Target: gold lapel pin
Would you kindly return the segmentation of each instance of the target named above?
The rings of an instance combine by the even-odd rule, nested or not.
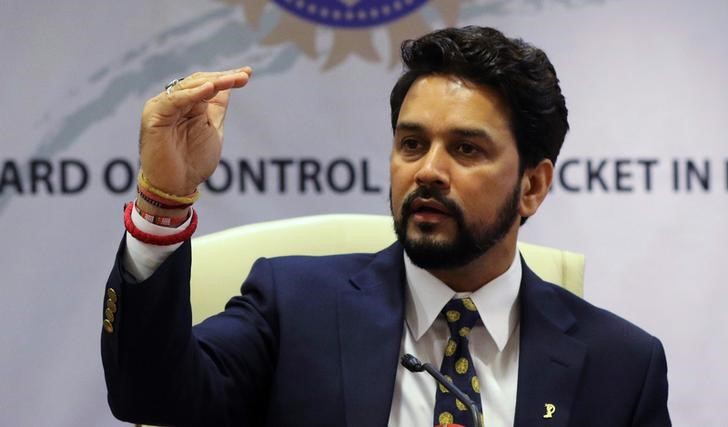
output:
[[[556,411],[556,406],[551,403],[547,403],[543,406],[545,406],[545,413],[543,416],[544,419],[549,419],[553,418],[553,415]]]

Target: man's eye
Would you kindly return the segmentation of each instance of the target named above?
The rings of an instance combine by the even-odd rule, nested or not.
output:
[[[457,150],[461,153],[467,155],[471,155],[476,153],[477,151],[477,147],[472,144],[466,143],[460,143],[458,146]]]
[[[401,142],[401,144],[402,148],[407,151],[413,151],[417,150],[420,146],[420,144],[418,140],[412,139],[406,139]]]

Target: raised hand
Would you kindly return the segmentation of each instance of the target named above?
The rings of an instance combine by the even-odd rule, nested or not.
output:
[[[213,173],[220,159],[223,140],[223,124],[228,105],[231,89],[243,87],[249,80],[253,70],[248,67],[222,72],[199,72],[184,78],[169,91],[165,91],[147,101],[143,110],[140,137],[140,156],[141,166],[145,176],[153,186],[173,195],[186,195],[194,192],[197,187]]]

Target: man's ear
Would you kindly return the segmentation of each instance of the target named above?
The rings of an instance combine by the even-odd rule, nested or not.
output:
[[[547,195],[553,179],[554,166],[550,159],[542,159],[536,166],[525,169],[521,181],[521,197],[519,207],[519,212],[520,216],[526,218],[534,215]]]

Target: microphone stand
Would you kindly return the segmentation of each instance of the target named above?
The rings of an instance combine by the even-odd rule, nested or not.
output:
[[[429,363],[423,363],[413,355],[409,354],[404,354],[401,358],[401,364],[411,372],[420,372],[425,371],[435,378],[439,383],[456,396],[459,400],[465,404],[471,414],[474,427],[482,427],[482,418],[475,404],[468,395],[463,392],[457,387],[446,379],[442,374]]]

